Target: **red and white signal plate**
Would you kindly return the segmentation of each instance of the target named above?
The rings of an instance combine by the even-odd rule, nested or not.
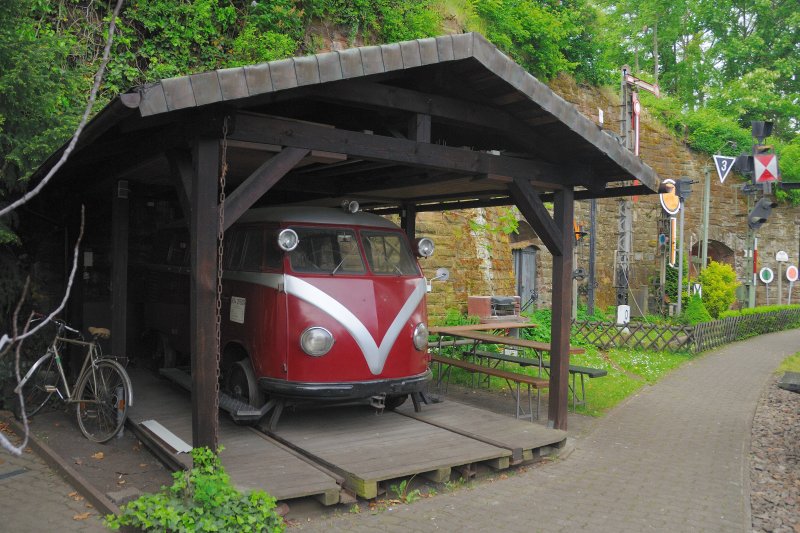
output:
[[[777,158],[775,154],[763,154],[754,156],[754,167],[756,183],[763,183],[775,181],[778,179],[778,169]]]

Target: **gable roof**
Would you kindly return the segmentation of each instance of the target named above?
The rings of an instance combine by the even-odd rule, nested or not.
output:
[[[187,119],[193,113],[214,109],[232,109],[271,114],[295,113],[293,118],[352,130],[373,132],[376,121],[399,109],[407,112],[430,113],[442,135],[430,142],[441,145],[468,147],[483,154],[510,153],[523,160],[539,158],[557,170],[562,164],[566,174],[584,172],[591,176],[578,184],[585,187],[576,198],[614,196],[604,189],[610,183],[638,179],[642,184],[637,193],[656,192],[660,181],[653,169],[619,143],[616,137],[598,126],[476,32],[361,47],[171,78],[136,88],[115,99],[92,119],[79,143],[79,152],[94,146],[93,162],[115,141],[124,145],[131,132],[154,132]],[[420,179],[379,193],[368,183],[356,191],[352,185],[346,191],[376,198],[377,206],[385,196],[387,205],[397,205],[399,199],[444,199],[456,187],[464,196],[491,197],[503,188],[495,182],[466,177],[459,182],[436,186],[435,180]],[[371,121],[355,122],[353,108],[377,110]],[[152,177],[170,172],[163,160],[150,166],[145,173]],[[245,162],[239,172],[246,177],[258,164]],[[372,92],[378,88],[390,91],[383,95],[384,109]],[[71,165],[72,171],[82,172],[80,152]],[[373,168],[361,162],[350,167],[358,172]],[[459,124],[459,112],[469,116],[472,124]],[[385,134],[401,137],[396,127],[387,127]],[[40,169],[40,173],[56,160],[59,151]],[[282,202],[297,201],[288,194],[278,198]],[[494,127],[480,127],[483,118],[492,122]],[[109,175],[119,171],[119,164],[105,172]],[[244,161],[254,158],[242,151]],[[325,194],[336,197],[330,186]],[[361,94],[348,96],[356,88]]]

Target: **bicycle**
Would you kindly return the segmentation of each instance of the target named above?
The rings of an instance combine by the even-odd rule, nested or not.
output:
[[[93,339],[86,342],[79,331],[68,326],[63,320],[51,319],[57,328],[57,332],[46,353],[33,364],[15,389],[17,397],[14,413],[19,420],[23,414],[28,418],[33,417],[50,401],[55,393],[65,405],[76,404],[77,423],[85,437],[95,442],[104,443],[117,435],[124,425],[128,408],[132,403],[132,384],[124,367],[112,358],[103,356],[97,339],[110,337],[110,331],[105,328],[87,328]],[[61,349],[65,343],[86,348],[86,354],[80,371],[71,390],[61,360]],[[78,338],[66,337],[69,332]],[[22,398],[20,403],[20,389]]]

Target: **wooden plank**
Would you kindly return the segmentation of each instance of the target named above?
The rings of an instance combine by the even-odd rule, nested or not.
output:
[[[574,239],[571,230],[574,218],[574,195],[571,188],[556,192],[554,206],[554,223],[562,229],[560,247],[560,254],[553,254],[552,286],[552,303],[550,393],[548,405],[549,424],[556,429],[567,430],[567,415],[569,399],[569,367],[571,320],[573,257],[572,249]]]
[[[501,378],[509,381],[521,383],[528,385],[536,389],[548,388],[549,381],[545,379],[524,374],[516,373],[492,367],[481,365],[456,358],[440,356],[432,353],[431,358],[432,362],[458,367],[468,371]]]
[[[428,329],[431,334],[457,334],[461,332],[469,332],[487,330],[512,329],[524,328],[523,329],[538,327],[536,324],[523,321],[512,321],[501,321],[488,323],[470,324],[454,326],[433,326]]]
[[[388,161],[410,166],[474,174],[497,174],[526,179],[536,179],[560,184],[566,182],[563,174],[556,166],[548,163],[481,152],[372,134],[342,130],[321,125],[252,113],[238,112],[235,119],[235,128],[229,135],[229,139],[343,153],[351,157],[379,161]]]
[[[449,328],[438,328],[439,332],[445,334],[483,342],[483,343],[522,347],[533,349],[539,351],[548,352],[552,351],[552,345],[550,344],[507,336],[489,334],[475,331],[459,331],[449,332]],[[585,353],[585,349],[577,347],[568,347],[569,353]]]
[[[241,490],[263,489],[278,499],[287,499],[314,496],[327,505],[338,503],[339,485],[344,480],[321,470],[317,466],[265,435],[245,426],[238,426],[224,416],[219,423],[219,441],[225,448],[220,457],[235,486]],[[181,438],[188,441],[192,437],[191,402],[185,391],[143,370],[131,368],[131,375],[137,395],[137,402],[129,409],[129,420],[134,425],[146,419],[154,419]],[[184,453],[175,459],[188,467],[192,464]]]
[[[428,405],[420,412],[415,412],[412,406],[404,405],[397,409],[397,413],[489,444],[507,449],[512,452],[511,461],[515,464],[534,458],[532,450],[558,445],[566,439],[567,435],[565,431],[549,429],[541,425],[498,414],[450,400]]]
[[[218,364],[216,357],[217,349],[215,310],[217,262],[217,228],[218,224],[217,201],[219,162],[219,143],[217,138],[200,138],[195,141],[193,156],[192,211],[190,218],[191,253],[190,304],[190,345],[193,383],[192,406],[192,443],[194,447],[206,446],[213,450],[217,448],[218,414],[215,406]]]
[[[377,496],[377,484],[385,480],[425,473],[435,472],[435,476],[454,466],[492,460],[512,455],[509,451],[426,424],[421,423],[393,412],[375,413],[374,409],[364,406],[299,411],[282,420],[275,431],[268,433],[278,440],[298,450],[344,476],[346,485],[362,497],[371,498]]]

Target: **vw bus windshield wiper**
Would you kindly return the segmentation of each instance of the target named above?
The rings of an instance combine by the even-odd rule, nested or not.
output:
[[[341,260],[332,271],[330,274],[331,275],[335,275],[335,274],[340,268],[343,264],[345,262],[346,256],[341,259]]]

